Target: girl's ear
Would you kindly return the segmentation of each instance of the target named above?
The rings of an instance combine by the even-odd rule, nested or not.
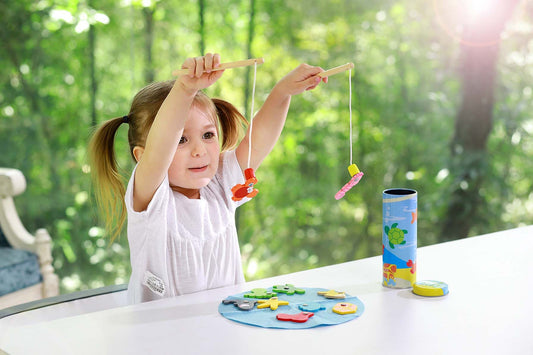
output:
[[[139,146],[135,146],[133,149],[133,154],[137,162],[139,162],[144,152],[144,147]]]

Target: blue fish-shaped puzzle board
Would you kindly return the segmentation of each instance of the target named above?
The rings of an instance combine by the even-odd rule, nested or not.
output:
[[[356,319],[364,313],[364,305],[357,297],[346,294],[346,298],[342,299],[328,299],[316,293],[320,291],[328,291],[328,289],[318,288],[308,288],[300,287],[306,290],[304,294],[287,295],[282,293],[277,294],[278,299],[288,301],[290,305],[284,306],[280,306],[274,311],[269,308],[261,309],[255,308],[249,311],[240,310],[232,304],[220,304],[218,309],[220,314],[226,318],[233,321],[249,325],[267,328],[288,329],[301,329],[340,324]],[[276,315],[280,313],[295,314],[302,312],[298,305],[312,303],[320,303],[326,309],[314,312],[314,316],[304,323],[297,323],[277,320]],[[333,312],[332,309],[337,303],[351,303],[356,305],[357,309],[356,313],[341,315]],[[227,299],[244,299],[244,295],[247,291],[227,297]],[[269,292],[273,288],[268,288]]]

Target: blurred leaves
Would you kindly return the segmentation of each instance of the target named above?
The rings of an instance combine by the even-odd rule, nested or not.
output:
[[[419,246],[440,241],[438,224],[446,213],[450,192],[461,181],[455,180],[457,166],[451,157],[450,147],[461,91],[457,68],[460,45],[438,25],[433,9],[425,0],[336,1],[256,0],[253,56],[265,58],[265,63],[257,69],[256,108],[262,103],[275,83],[302,61],[328,69],[349,62],[354,62],[352,86],[354,161],[366,175],[340,202],[332,197],[349,179],[349,144],[348,73],[332,76],[327,84],[293,98],[285,129],[275,149],[257,172],[260,194],[238,210],[238,225],[244,269],[249,280],[381,254],[381,192],[388,187],[409,187],[419,191]],[[63,292],[127,282],[129,274],[129,254],[125,234],[117,243],[109,245],[96,215],[85,152],[91,127],[88,27],[93,26],[95,37],[96,78],[98,85],[96,104],[98,122],[127,113],[133,95],[144,86],[145,52],[143,7],[153,11],[154,34],[152,63],[156,80],[169,79],[186,57],[199,55],[200,42],[197,1],[20,1],[0,2],[0,38],[3,44],[0,57],[0,165],[20,169],[28,180],[28,190],[15,200],[27,229],[47,227],[54,241],[54,264],[62,280]],[[475,222],[471,235],[533,223],[533,136],[533,65],[533,27],[525,5],[520,7],[507,27],[500,48],[494,123],[482,169],[474,163],[470,173],[485,174],[480,192],[486,202],[480,219]],[[222,0],[215,3],[206,1],[204,42],[208,51],[221,53],[223,61],[241,60],[246,56],[250,1]],[[246,70],[228,70],[208,94],[228,99],[249,116],[249,107],[245,107]],[[128,176],[132,166],[126,142],[126,128],[119,129],[116,144],[119,163]]]

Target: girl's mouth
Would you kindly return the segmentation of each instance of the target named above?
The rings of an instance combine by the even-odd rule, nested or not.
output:
[[[189,168],[190,171],[193,172],[197,173],[202,172],[203,172],[208,169],[206,168],[209,166],[205,165],[207,166],[193,168]]]

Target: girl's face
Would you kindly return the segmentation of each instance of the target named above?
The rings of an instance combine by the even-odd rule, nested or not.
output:
[[[172,189],[181,193],[190,198],[200,198],[199,189],[205,186],[211,181],[218,169],[220,154],[220,150],[219,139],[217,129],[213,119],[209,114],[196,106],[192,106],[181,138],[179,144],[168,172],[170,185]]]

